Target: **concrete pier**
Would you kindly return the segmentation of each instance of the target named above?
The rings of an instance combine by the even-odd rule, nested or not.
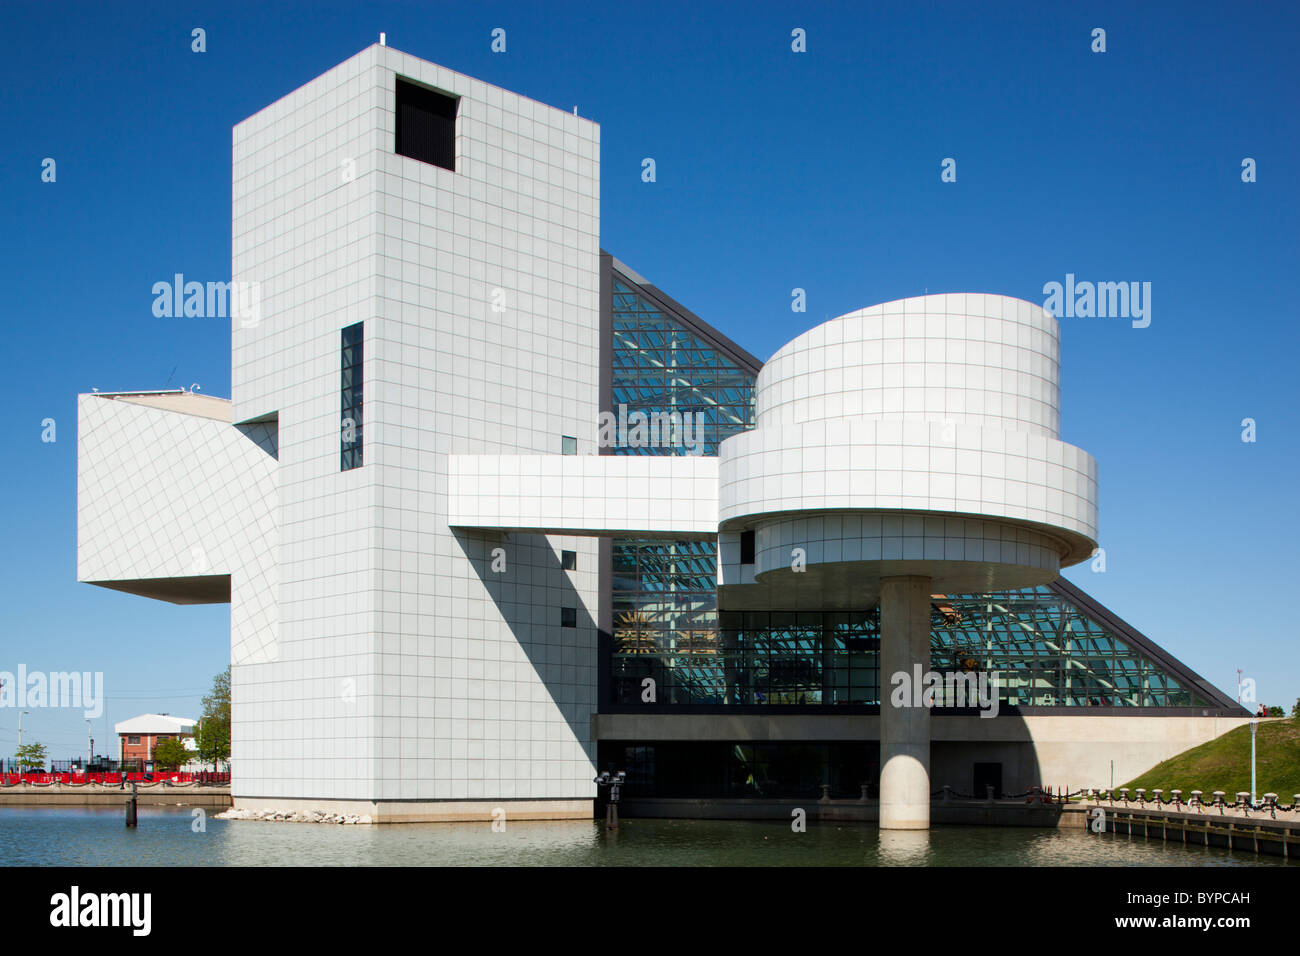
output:
[[[930,638],[931,580],[928,576],[911,575],[884,578],[881,582],[880,651],[880,798],[879,825],[881,829],[927,829],[930,824],[930,708],[918,705],[921,688],[915,686],[917,674],[924,675],[930,670]],[[907,693],[901,701],[894,700],[892,677],[900,673],[908,675]]]

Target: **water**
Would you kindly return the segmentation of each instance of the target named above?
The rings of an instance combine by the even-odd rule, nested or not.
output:
[[[603,821],[509,822],[504,833],[494,833],[488,824],[411,824],[362,827],[206,819],[206,832],[193,832],[190,808],[140,808],[138,830],[126,830],[120,808],[16,808],[0,808],[0,860],[9,865],[352,866],[406,865],[563,866],[834,865],[869,866],[1219,866],[1288,865],[1282,858],[1106,834],[1099,837],[1080,830],[941,826],[926,832],[881,832],[871,825],[810,822],[806,833],[793,833],[784,822],[624,819],[620,831],[605,831]]]

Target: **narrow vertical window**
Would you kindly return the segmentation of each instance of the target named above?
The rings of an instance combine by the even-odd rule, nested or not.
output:
[[[569,436],[562,436],[562,455],[577,455],[577,441],[575,437]]]
[[[341,450],[341,472],[359,467],[363,464],[362,422],[363,370],[363,323],[357,323],[341,330],[341,415],[340,428]]]
[[[454,97],[400,79],[396,80],[396,110],[395,153],[450,170],[455,172],[455,146],[456,122],[459,100]]]
[[[741,552],[740,561],[742,565],[755,563],[756,541],[756,532],[753,530],[746,530],[741,532],[740,539],[740,548]]]

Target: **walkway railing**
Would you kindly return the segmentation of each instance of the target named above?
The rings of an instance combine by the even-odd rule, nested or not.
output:
[[[0,775],[0,786],[8,787],[21,786],[52,787],[119,786],[132,783],[145,787],[156,786],[225,786],[230,784],[230,772],[187,772],[159,771],[150,773],[144,772],[118,773],[81,773],[77,772],[5,774]]]

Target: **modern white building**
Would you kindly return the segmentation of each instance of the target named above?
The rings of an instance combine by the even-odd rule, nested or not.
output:
[[[231,602],[233,790],[237,807],[296,806],[370,814],[380,821],[590,816],[598,769],[628,770],[627,798],[777,798],[821,792],[878,795],[882,827],[926,827],[934,788],[1018,790],[1039,782],[1103,786],[1113,760],[1122,780],[1249,717],[1241,708],[1059,577],[1060,568],[1088,559],[1097,543],[1097,463],[1060,438],[1058,323],[1038,305],[995,294],[930,295],[870,307],[814,327],[761,363],[599,247],[599,127],[594,123],[377,44],[235,126],[233,142],[233,309],[231,402],[177,391],[83,394],[79,405],[78,580],[177,603]],[[897,675],[962,674],[930,700],[894,695]],[[997,715],[954,693],[996,676]]]

